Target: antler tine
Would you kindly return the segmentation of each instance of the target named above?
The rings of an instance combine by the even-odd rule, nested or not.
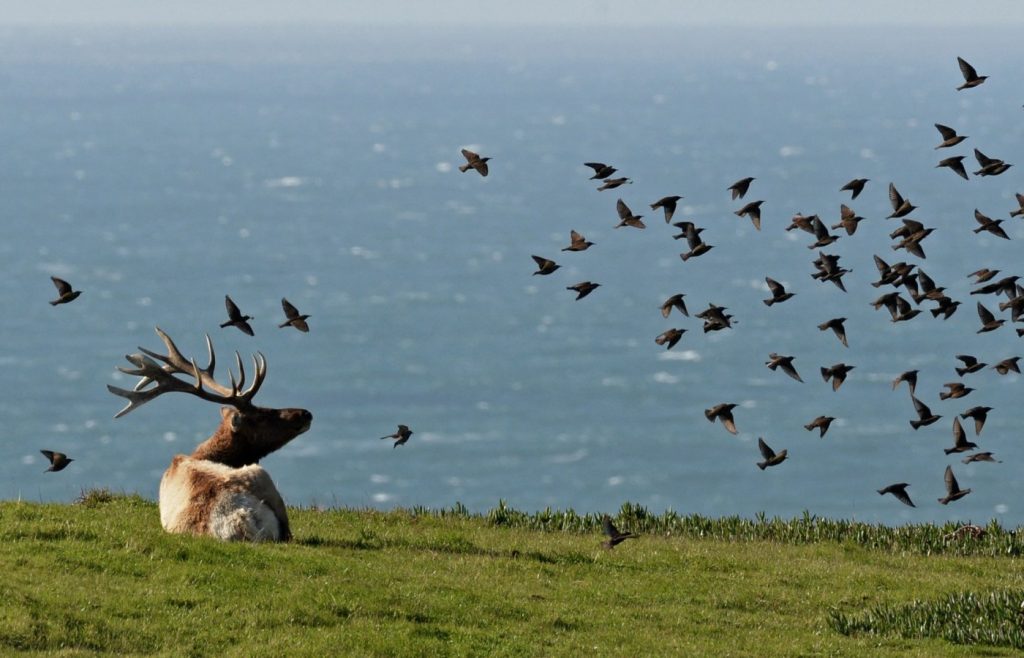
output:
[[[249,389],[242,394],[244,399],[249,400],[258,392],[266,376],[267,368],[265,356],[260,351],[253,355],[254,369],[254,377],[253,382]]]
[[[239,379],[236,388],[233,381],[233,387],[236,392],[242,389],[245,385],[246,379],[246,375],[243,362],[238,351],[235,351],[236,362],[239,373]]]

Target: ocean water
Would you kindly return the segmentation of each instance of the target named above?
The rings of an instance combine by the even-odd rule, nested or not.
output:
[[[426,30],[319,27],[213,29],[65,28],[5,31],[0,40],[0,172],[4,318],[0,325],[0,498],[69,501],[87,487],[107,487],[155,498],[160,475],[174,454],[190,452],[220,420],[214,406],[187,395],[167,395],[115,421],[121,401],[105,389],[134,383],[115,370],[136,347],[162,348],[153,327],[166,329],[185,353],[203,357],[203,335],[210,333],[225,369],[232,352],[266,354],[270,374],[256,401],[266,406],[304,406],[315,414],[311,430],[263,461],[289,504],[375,507],[464,505],[481,512],[503,500],[519,509],[616,510],[625,500],[682,513],[798,516],[801,512],[875,522],[1024,520],[1021,381],[986,369],[965,378],[976,390],[963,400],[938,401],[943,384],[956,380],[954,354],[970,353],[991,364],[1022,351],[1012,326],[981,335],[967,273],[984,266],[1021,274],[1022,219],[1010,219],[1021,165],[1001,176],[964,181],[934,163],[974,147],[1015,164],[1023,159],[1019,38],[1008,31],[862,30]],[[879,293],[872,255],[917,263],[964,306],[945,323],[927,314],[897,325],[868,305]],[[798,210],[836,223],[841,202],[867,219],[824,252],[841,254],[849,293],[811,279],[810,235],[782,230]],[[995,407],[977,443],[1004,462],[966,465],[945,454],[953,415],[979,403]],[[912,216],[935,228],[923,260],[890,249],[889,181],[920,208]],[[715,250],[684,263],[677,256],[684,246],[648,204],[667,194],[685,195],[674,220],[695,220]],[[660,317],[659,304],[683,291],[692,314],[715,302],[736,315],[734,330],[703,334],[696,318]],[[915,433],[907,389],[890,390],[894,375],[919,367],[918,396],[944,419]],[[610,162],[635,183],[599,193],[582,162]],[[220,327],[226,293],[254,318],[255,338]],[[312,316],[310,334],[278,329],[281,296]],[[706,421],[702,410],[720,402],[736,402],[737,437]],[[972,494],[946,507],[937,504],[947,463]],[[458,173],[461,146],[492,157],[490,177]],[[959,54],[992,78],[978,89],[957,92]],[[974,234],[973,208],[1005,222],[1011,241]],[[803,385],[763,366],[771,351],[795,355]],[[838,393],[821,380],[817,368],[841,361],[857,366]],[[619,197],[649,222],[647,230],[613,229]],[[785,283],[797,296],[772,309],[764,306],[766,274]],[[53,308],[52,274],[85,291],[74,303]],[[759,435],[790,459],[764,473],[757,468]],[[45,474],[41,448],[65,451],[76,461],[61,474]],[[957,148],[935,152],[937,121],[971,137]],[[848,317],[849,349],[815,325],[835,316]],[[919,506],[913,510],[874,490],[902,480]],[[753,199],[764,199],[762,231],[732,212]],[[673,325],[689,330],[671,352],[654,345],[654,337]],[[532,254],[555,258],[563,267],[549,277],[533,276]],[[744,175],[757,177],[745,201],[732,201],[725,188]],[[585,253],[561,253],[573,228],[597,244]],[[823,440],[802,427],[820,413],[838,418]],[[400,449],[380,440],[400,422],[416,432]],[[579,303],[565,287],[586,278],[603,286]],[[854,176],[872,179],[856,202],[837,189]]]

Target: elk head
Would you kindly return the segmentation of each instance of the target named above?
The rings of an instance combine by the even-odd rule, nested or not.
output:
[[[194,359],[187,361],[166,333],[156,326],[156,332],[167,347],[167,355],[162,355],[140,347],[141,353],[125,356],[135,368],[119,367],[121,372],[142,377],[131,391],[108,385],[108,391],[127,399],[128,403],[114,418],[122,416],[164,393],[174,391],[188,393],[205,400],[225,405],[221,409],[222,423],[213,435],[197,447],[190,457],[212,461],[235,467],[258,463],[261,458],[282,447],[310,427],[312,416],[308,410],[295,408],[273,409],[255,406],[252,402],[267,374],[266,360],[260,352],[253,356],[254,374],[252,384],[245,391],[246,373],[239,353],[235,353],[239,376],[237,382],[234,372],[230,372],[230,386],[221,385],[214,379],[215,355],[211,339],[206,336],[209,359],[206,368],[199,368]],[[194,378],[194,383],[176,377],[180,374]]]

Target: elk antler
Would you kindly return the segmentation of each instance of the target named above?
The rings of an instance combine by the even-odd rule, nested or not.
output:
[[[118,418],[164,393],[174,391],[189,393],[207,401],[234,406],[241,409],[251,406],[251,400],[260,388],[266,375],[266,358],[259,352],[253,355],[254,373],[252,384],[244,391],[240,392],[246,381],[245,371],[240,355],[235,351],[239,377],[237,382],[234,373],[229,370],[230,387],[220,384],[214,380],[215,356],[211,338],[205,335],[209,358],[206,368],[199,368],[194,359],[188,360],[183,356],[169,336],[156,326],[156,332],[167,347],[167,355],[162,355],[141,347],[141,352],[124,357],[136,368],[118,367],[125,374],[140,376],[140,380],[131,391],[108,385],[110,393],[129,399],[129,403],[114,416]],[[196,382],[190,383],[173,375],[180,373],[193,377]]]

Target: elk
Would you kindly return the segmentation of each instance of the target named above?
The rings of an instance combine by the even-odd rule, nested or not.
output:
[[[311,426],[312,413],[300,408],[273,409],[254,406],[252,399],[261,387],[267,373],[266,358],[258,351],[253,357],[254,375],[251,385],[243,391],[247,378],[240,354],[235,353],[239,378],[230,372],[230,387],[219,384],[214,378],[215,354],[211,338],[206,334],[208,365],[204,368],[197,367],[195,359],[187,360],[166,333],[156,326],[156,332],[166,346],[167,354],[163,355],[140,347],[141,352],[124,357],[135,367],[117,367],[122,373],[142,377],[131,391],[108,385],[109,392],[128,399],[128,404],[116,414],[116,419],[167,392],[183,392],[221,405],[221,426],[189,455],[176,455],[162,477],[159,490],[159,507],[162,527],[169,532],[213,536],[224,540],[287,541],[291,536],[285,505],[269,474],[258,463],[260,459],[282,447]],[[190,382],[176,375],[193,378]]]

